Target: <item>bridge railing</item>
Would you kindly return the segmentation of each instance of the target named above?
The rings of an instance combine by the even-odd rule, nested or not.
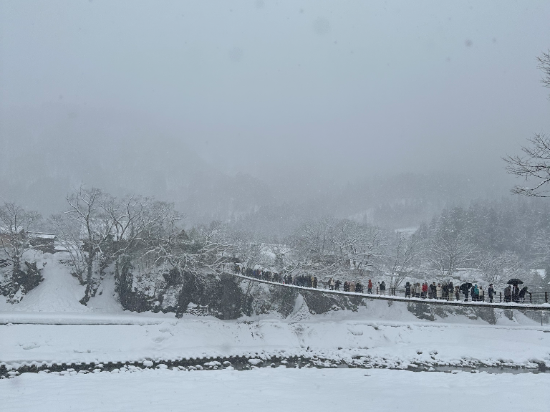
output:
[[[496,292],[491,300],[487,293],[481,297],[473,298],[470,293],[466,296],[461,292],[459,293],[458,298],[454,292],[442,297],[434,297],[429,294],[417,294],[405,295],[405,289],[388,288],[385,290],[381,290],[378,288],[373,288],[373,293],[380,295],[398,296],[422,298],[430,300],[462,301],[469,302],[482,302],[503,303],[508,302],[521,303],[538,304],[549,303],[550,294],[548,291],[534,292],[527,292],[524,297],[516,297],[512,296],[508,297],[504,296],[503,292]]]

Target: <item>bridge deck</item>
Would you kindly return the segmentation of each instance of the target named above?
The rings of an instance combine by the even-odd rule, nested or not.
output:
[[[359,297],[376,300],[381,300],[402,302],[411,303],[421,303],[461,307],[474,307],[478,308],[487,307],[506,309],[538,310],[545,311],[550,311],[550,303],[541,304],[519,303],[508,302],[504,303],[474,302],[470,301],[468,302],[452,300],[443,300],[420,298],[413,297],[409,298],[395,296],[347,292],[325,289],[312,288],[299,286],[264,280],[246,276],[240,274],[223,272],[246,280],[281,287],[294,288],[300,290],[325,294],[343,295],[350,297]]]

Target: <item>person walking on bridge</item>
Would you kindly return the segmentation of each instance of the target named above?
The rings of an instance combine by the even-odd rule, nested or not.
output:
[[[373,286],[371,279],[369,279],[368,284],[368,293],[371,294],[372,294],[372,290]]]
[[[509,284],[504,290],[504,301],[506,302],[510,302],[511,300],[511,287]]]
[[[437,288],[435,282],[433,282],[432,285],[429,286],[429,297],[430,299],[434,299],[436,298]]]
[[[478,284],[475,284],[471,291],[472,299],[472,301],[478,301],[479,299],[479,289],[477,285]]]
[[[513,285],[512,294],[512,301],[518,303],[519,301],[519,288],[517,284],[515,284]]]
[[[438,283],[436,287],[436,299],[440,300],[441,298],[442,300],[442,287],[440,283]]]
[[[494,289],[493,284],[490,284],[488,290],[489,303],[493,303],[493,298],[495,294],[495,290]]]
[[[454,288],[455,290],[454,285],[452,281],[451,280],[448,284],[448,286],[449,300],[453,301]]]
[[[468,301],[469,289],[469,285],[471,285],[472,284],[465,283],[461,285],[460,289],[463,293],[465,297],[465,302]]]
[[[526,286],[520,290],[520,291],[518,295],[519,299],[519,300],[522,304],[525,300],[526,294],[529,293],[530,296],[531,294],[532,293],[528,292],[528,287]]]

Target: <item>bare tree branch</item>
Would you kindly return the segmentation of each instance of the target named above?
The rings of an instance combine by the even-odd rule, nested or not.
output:
[[[541,80],[544,86],[550,88],[550,49],[547,53],[543,52],[542,55],[537,58],[537,59],[539,63],[538,68],[544,73],[544,77]]]
[[[532,197],[550,197],[550,189],[547,188],[550,181],[550,139],[541,133],[528,140],[531,146],[521,147],[526,156],[508,156],[503,159],[507,164],[506,168],[507,172],[525,180],[525,185],[517,185],[512,189],[512,193]]]

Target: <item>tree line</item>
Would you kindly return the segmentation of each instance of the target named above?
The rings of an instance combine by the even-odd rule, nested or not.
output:
[[[0,257],[4,265],[3,292],[15,293],[26,277],[38,272],[31,270],[32,257],[24,254],[36,248],[32,234],[44,229],[55,233],[58,243],[66,254],[65,262],[73,274],[86,288],[81,303],[86,304],[96,293],[105,276],[114,276],[117,285],[133,281],[136,276],[142,282],[181,284],[185,273],[204,275],[220,273],[227,269],[228,264],[238,262],[248,267],[268,267],[279,273],[306,274],[323,279],[330,277],[362,280],[386,278],[389,288],[399,288],[404,280],[409,278],[443,280],[457,278],[459,269],[472,268],[479,281],[500,284],[513,277],[534,279],[531,269],[544,269],[550,275],[550,204],[538,199],[503,199],[499,201],[477,201],[466,207],[450,207],[415,230],[397,231],[351,220],[328,217],[303,222],[291,235],[277,243],[256,242],[254,233],[244,232],[230,222],[215,221],[210,224],[184,229],[184,216],[169,203],[137,195],[116,197],[95,188],[89,189],[81,188],[66,197],[66,209],[46,219],[13,203],[5,203],[0,209]]]
[[[166,278],[182,276],[186,271],[217,268],[224,258],[223,248],[228,247],[218,237],[218,225],[198,226],[189,231],[183,229],[183,215],[175,209],[173,204],[146,197],[135,195],[116,197],[96,188],[80,188],[67,196],[65,210],[46,219],[36,212],[27,210],[16,204],[7,202],[0,207],[0,255],[3,268],[0,286],[4,295],[15,294],[22,285],[21,280],[29,274],[23,266],[23,262],[31,263],[34,257],[28,254],[36,248],[36,239],[44,229],[55,234],[56,240],[68,257],[64,262],[70,267],[71,272],[86,288],[81,303],[86,304],[97,291],[105,276],[114,275],[118,286],[132,273],[164,273]]]

